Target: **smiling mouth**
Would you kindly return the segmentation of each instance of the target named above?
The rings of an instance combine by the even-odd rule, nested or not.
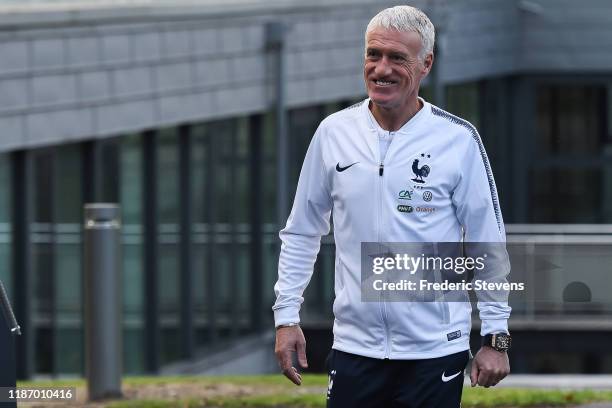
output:
[[[395,82],[394,81],[378,80],[373,80],[374,83],[378,86],[390,86],[395,84]]]

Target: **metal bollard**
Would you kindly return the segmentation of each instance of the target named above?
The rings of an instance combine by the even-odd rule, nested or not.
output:
[[[122,301],[120,279],[121,273],[120,238],[121,226],[119,205],[112,203],[93,203],[84,205],[84,259],[85,329],[86,375],[90,400],[121,397],[122,353]]]

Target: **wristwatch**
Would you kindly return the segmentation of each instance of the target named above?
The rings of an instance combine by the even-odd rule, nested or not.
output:
[[[482,346],[488,346],[500,352],[506,352],[510,348],[511,344],[511,337],[509,334],[501,333],[495,334],[488,334],[482,337]]]
[[[277,326],[276,325],[276,329],[288,327],[299,326],[299,323],[288,323],[284,324],[281,324]]]

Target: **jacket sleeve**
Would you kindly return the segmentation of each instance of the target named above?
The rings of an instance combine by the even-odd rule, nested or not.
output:
[[[330,233],[330,216],[332,208],[332,200],[322,155],[321,140],[322,126],[319,126],[308,148],[300,174],[296,193],[292,209],[287,221],[285,228],[280,231],[279,236],[282,241],[278,266],[278,279],[274,287],[276,300],[272,308],[274,312],[275,326],[291,323],[299,323],[299,312],[303,299],[302,295],[311,278],[315,261],[320,248],[321,236]]]
[[[505,246],[505,230],[492,171],[482,141],[474,128],[468,146],[461,150],[459,180],[454,190],[452,198],[456,211],[457,217],[464,230],[464,241],[466,245],[466,256],[482,256],[484,251],[488,255],[485,271],[475,272],[475,279],[483,279],[487,281],[506,282],[510,269],[509,259]],[[511,309],[507,301],[508,292],[498,292],[493,294],[477,293],[478,299],[477,305],[481,322],[481,335],[493,333],[508,333],[508,325],[507,321],[510,315]],[[471,248],[472,254],[468,253]]]

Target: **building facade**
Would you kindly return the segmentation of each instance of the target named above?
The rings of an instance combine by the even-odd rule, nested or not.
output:
[[[292,200],[302,159],[320,119],[365,97],[362,75],[364,31],[371,16],[392,3],[355,0],[314,1],[307,4],[282,0],[270,2],[152,4],[100,2],[89,4],[0,4],[0,277],[7,287],[24,332],[17,353],[19,376],[83,374],[82,206],[88,202],[119,202],[122,210],[124,363],[126,373],[157,372],[163,365],[194,356],[270,327],[278,247],[278,179]],[[414,4],[430,15],[438,31],[436,70],[423,87],[423,97],[472,122],[479,128],[494,170],[506,224],[612,224],[612,54],[605,52],[612,41],[612,3],[596,0],[577,3],[567,0],[464,0],[457,2],[415,0]],[[333,296],[333,246],[326,236],[304,307],[305,324],[329,326]],[[286,114],[286,179],[278,176],[278,113]],[[569,370],[595,372],[612,371],[612,355],[606,354],[599,363],[577,357]],[[553,370],[546,358],[520,366],[526,372]],[[281,23],[285,28],[273,38],[272,23]],[[277,103],[279,90],[285,96],[280,108]],[[601,282],[608,294],[610,282]]]

